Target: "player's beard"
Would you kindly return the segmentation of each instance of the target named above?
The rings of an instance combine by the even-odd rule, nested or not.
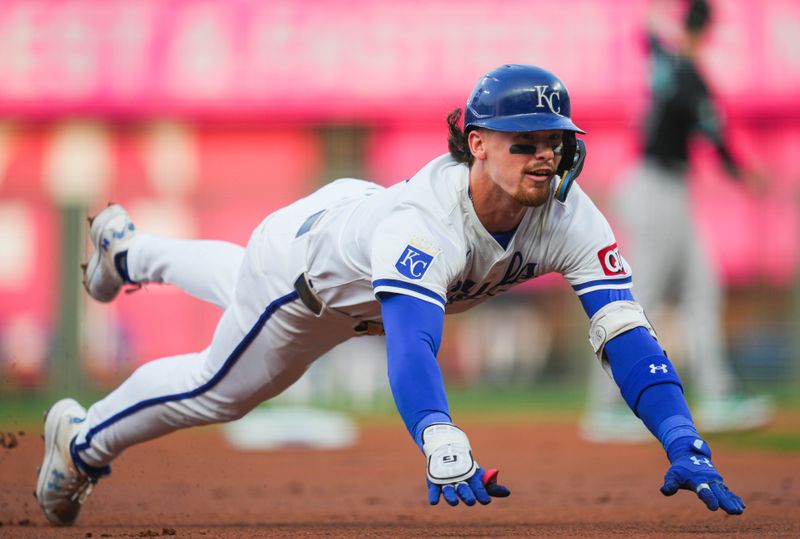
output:
[[[548,181],[541,184],[541,187],[538,186],[534,189],[525,189],[521,186],[512,196],[517,203],[527,207],[537,207],[546,203],[549,199],[551,192],[551,185],[554,176],[552,176]]]

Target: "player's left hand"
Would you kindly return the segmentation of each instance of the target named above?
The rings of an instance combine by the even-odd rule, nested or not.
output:
[[[507,497],[511,490],[497,483],[497,470],[483,470],[474,460],[466,434],[454,425],[447,423],[436,423],[426,427],[422,434],[423,448],[427,461],[428,500],[431,505],[437,505],[441,496],[451,506],[457,505],[461,499],[468,506],[474,505],[476,501],[483,505],[489,504],[492,497]]]
[[[671,465],[666,474],[664,483],[660,490],[665,496],[671,496],[681,489],[692,490],[703,501],[709,510],[714,511],[721,507],[726,513],[736,515],[741,514],[746,506],[740,497],[728,489],[724,482],[722,477],[711,462],[711,450],[704,441],[697,438],[683,438],[674,442],[679,447],[669,447]]]

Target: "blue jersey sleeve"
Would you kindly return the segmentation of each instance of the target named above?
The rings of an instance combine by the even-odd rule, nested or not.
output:
[[[586,314],[590,319],[600,309],[607,304],[616,301],[634,301],[633,297],[629,289],[600,289],[580,295],[579,298]]]
[[[442,336],[444,313],[441,308],[433,304],[408,295],[383,293],[379,296],[387,342],[388,376],[391,389],[397,408],[409,432],[419,447],[422,447],[421,434],[425,427],[434,422],[451,422],[443,380],[436,358]]]

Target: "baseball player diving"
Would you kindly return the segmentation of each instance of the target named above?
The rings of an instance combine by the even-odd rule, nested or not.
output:
[[[224,310],[209,346],[201,352],[160,359],[144,364],[114,391],[86,410],[73,399],[61,399],[50,408],[45,419],[45,452],[35,492],[43,513],[53,525],[72,525],[94,484],[110,471],[110,463],[127,448],[182,428],[234,420],[288,388],[322,354],[350,337],[386,332],[389,385],[399,412],[413,440],[424,455],[429,504],[490,504],[492,497],[508,497],[510,490],[497,482],[497,471],[480,465],[465,432],[454,424],[436,357],[442,336],[444,314],[462,312],[519,283],[558,271],[573,288],[589,318],[589,340],[597,356],[618,385],[626,402],[663,446],[670,463],[660,492],[670,496],[682,488],[693,491],[709,509],[740,515],[746,505],[727,487],[711,460],[711,450],[695,429],[679,378],[631,291],[631,269],[620,254],[609,224],[576,182],[587,152],[576,135],[585,133],[571,121],[570,98],[563,81],[544,69],[526,65],[502,65],[480,78],[464,109],[449,114],[449,153],[434,159],[408,180],[386,188],[360,179],[339,179],[267,217],[254,231],[246,248],[225,242],[169,240],[139,233],[121,205],[109,205],[90,222],[90,236],[95,249],[84,271],[84,287],[96,301],[111,302],[126,284],[168,283]]]

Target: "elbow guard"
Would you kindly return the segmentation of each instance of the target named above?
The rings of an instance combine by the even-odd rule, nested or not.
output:
[[[619,335],[637,327],[644,327],[657,341],[657,337],[641,306],[636,301],[614,301],[604,306],[594,314],[590,321],[589,340],[593,350],[604,369],[610,374],[610,367],[604,355],[604,348],[607,342]]]

